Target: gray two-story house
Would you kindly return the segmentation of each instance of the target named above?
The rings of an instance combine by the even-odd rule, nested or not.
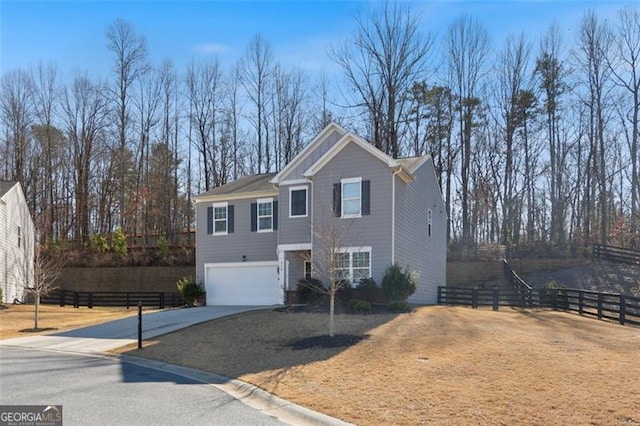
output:
[[[331,256],[326,253],[337,253],[331,269],[356,285],[361,278],[373,277],[379,284],[386,268],[394,263],[411,268],[419,274],[417,292],[408,300],[413,303],[436,304],[437,288],[446,284],[446,212],[430,155],[400,159],[393,159],[358,136],[333,123],[320,132],[281,172],[248,176],[219,187],[195,197],[197,222],[196,253],[196,277],[205,287],[208,305],[260,305],[283,304],[287,291],[295,291],[300,280],[311,276],[323,279],[323,267]]]

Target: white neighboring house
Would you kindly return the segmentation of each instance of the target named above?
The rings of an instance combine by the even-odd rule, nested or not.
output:
[[[16,299],[23,301],[26,287],[33,287],[34,261],[34,224],[21,185],[16,182],[0,181],[0,283],[2,290],[2,303],[11,303]]]

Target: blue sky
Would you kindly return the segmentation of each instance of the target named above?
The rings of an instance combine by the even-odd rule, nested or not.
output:
[[[132,23],[137,33],[145,37],[152,63],[158,64],[165,59],[172,59],[180,70],[195,55],[217,55],[224,66],[232,65],[244,52],[249,40],[259,32],[272,44],[276,59],[287,65],[296,65],[312,73],[322,70],[330,73],[335,66],[327,59],[327,47],[349,37],[355,28],[354,17],[380,2],[374,1],[214,1],[210,0],[188,1],[153,1],[147,0],[125,1],[32,1],[0,0],[0,73],[13,68],[34,66],[41,60],[56,63],[65,76],[76,71],[88,72],[91,77],[104,78],[110,74],[111,56],[106,47],[105,28],[117,18],[122,18]],[[423,31],[441,35],[452,20],[464,12],[475,16],[489,29],[495,46],[499,46],[508,33],[516,34],[523,31],[535,40],[555,19],[569,40],[573,36],[577,24],[585,9],[595,8],[601,16],[615,18],[615,12],[625,2],[564,0],[558,1],[441,0],[411,2],[412,9],[422,14]]]

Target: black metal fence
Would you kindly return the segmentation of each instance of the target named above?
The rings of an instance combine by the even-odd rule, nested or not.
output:
[[[631,264],[640,265],[640,251],[626,248],[599,244],[593,244],[593,258],[623,263],[627,263]]]
[[[46,304],[58,304],[61,306],[71,305],[77,308],[81,306],[85,306],[91,308],[95,306],[120,306],[128,308],[136,306],[140,301],[144,307],[157,307],[161,309],[168,307],[175,307],[184,305],[184,301],[180,293],[162,292],[84,292],[60,290],[41,297],[41,303]]]
[[[532,289],[528,296],[515,289],[492,289],[444,287],[438,287],[438,304],[470,306],[475,309],[482,307],[491,307],[496,311],[501,306],[530,307],[549,308],[556,310],[570,311],[600,319],[609,319],[624,324],[640,325],[640,297],[573,289]]]

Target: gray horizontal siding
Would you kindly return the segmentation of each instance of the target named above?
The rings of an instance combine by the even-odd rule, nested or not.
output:
[[[326,230],[336,223],[342,231],[341,238],[341,245],[346,247],[357,246],[371,246],[372,277],[380,284],[385,269],[391,263],[391,179],[392,173],[388,166],[354,143],[350,143],[322,168],[313,178],[313,198],[314,230],[320,228]],[[344,178],[358,178],[370,181],[370,215],[352,219],[334,218],[332,209],[333,185]],[[314,246],[320,243],[319,238],[314,236]]]
[[[247,262],[262,261],[277,261],[277,231],[260,233],[251,232],[251,203],[257,199],[231,200],[228,205],[234,205],[234,232],[227,235],[207,235],[207,208],[214,203],[208,202],[200,202],[196,204],[196,220],[197,224],[196,243],[196,277],[199,283],[204,280],[204,263],[213,263],[241,262],[244,254]]]
[[[446,285],[446,215],[440,191],[431,161],[428,161],[414,173],[416,181],[406,184],[396,180],[396,249],[395,253],[396,261],[401,267],[408,266],[419,273],[418,290],[408,301],[416,303],[436,304],[437,298],[437,287]],[[428,236],[427,217],[428,208],[432,210],[432,234]]]
[[[337,131],[333,131],[311,151],[305,159],[296,167],[284,176],[282,180],[295,180],[304,178],[303,173],[310,167],[336,143],[343,135]]]
[[[311,198],[310,189],[310,185],[294,185],[292,187],[303,186],[307,186],[308,208],[307,217],[289,217],[290,207],[290,192],[289,190],[292,186],[285,185],[280,187],[279,192],[279,226],[280,236],[279,244],[289,244],[310,243],[311,228],[310,221]]]

